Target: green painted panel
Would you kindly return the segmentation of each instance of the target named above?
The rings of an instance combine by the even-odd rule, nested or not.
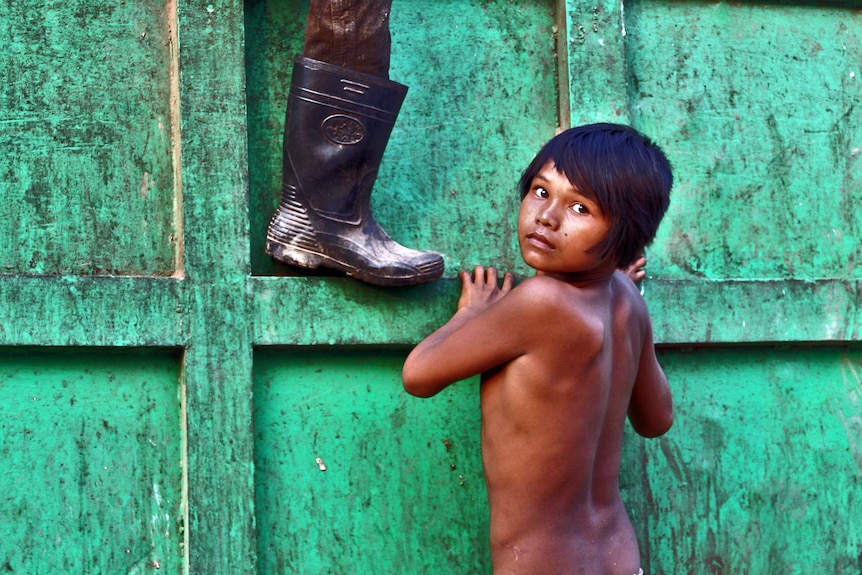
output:
[[[60,277],[30,276],[0,276],[0,301],[5,302],[0,308],[0,345],[7,346],[47,345],[52,346],[138,346],[177,347],[187,342],[184,316],[181,304],[182,282],[173,278],[136,277],[132,278],[68,276]]]
[[[188,432],[189,569],[191,573],[243,575],[255,573],[255,535],[252,414],[252,350],[246,324],[245,302],[239,285],[223,282],[215,286],[202,285],[186,291],[186,309],[190,310],[188,321],[190,343],[184,353],[184,380],[186,388],[186,413]]]
[[[859,341],[862,337],[862,282],[834,280],[824,281],[761,281],[645,280],[641,287],[652,317],[657,342],[683,344],[702,343],[791,342],[828,342]]]
[[[176,268],[177,227],[174,215],[174,171],[170,101],[171,40],[165,2],[152,0],[129,2],[98,0],[0,2],[0,37],[4,38],[4,56],[0,60],[0,109],[4,110],[0,125],[0,197],[0,237],[14,241],[0,252],[0,273],[71,274],[171,275]]]
[[[635,468],[623,472],[631,512],[641,538],[645,572],[655,575],[686,573],[721,573],[725,575],[773,574],[802,575],[817,573],[856,575],[862,571],[862,525],[854,519],[862,515],[862,416],[862,349],[856,348],[742,348],[660,352],[660,359],[669,377],[675,398],[676,421],[671,431],[658,441],[630,440],[625,449]],[[639,476],[648,473],[646,482]]]
[[[414,343],[441,325],[454,313],[460,287],[455,280],[444,280],[424,285],[393,289],[367,285],[350,279],[290,278],[256,277],[250,284],[250,298],[253,303],[249,312],[253,318],[253,342],[259,345],[338,345],[405,344]]]
[[[383,227],[398,241],[410,247],[436,250],[444,254],[448,276],[455,276],[460,268],[493,259],[503,266],[521,266],[513,231],[518,201],[515,182],[539,147],[552,136],[557,123],[554,5],[553,0],[395,0],[391,16],[393,45],[390,78],[411,87],[386,151],[372,199],[372,210]],[[273,262],[262,252],[266,226],[281,194],[281,143],[292,59],[300,50],[307,3],[300,0],[248,0],[246,6],[251,251],[254,274],[281,275],[296,272]]]
[[[252,425],[251,420],[251,351],[245,293],[249,270],[248,223],[248,170],[244,70],[243,1],[190,0],[176,3],[180,43],[179,57],[182,130],[183,265],[184,275],[180,306],[186,340],[183,377],[187,392],[188,458],[188,569],[191,574],[255,574],[255,545]]]
[[[669,278],[752,279],[862,278],[862,216],[856,207],[862,202],[862,13],[857,9],[718,2],[678,2],[659,0],[637,0],[625,4],[625,36],[630,120],[664,145],[678,175],[670,210],[650,254],[656,275]]]
[[[0,567],[4,572],[30,574],[89,573],[178,573],[182,572],[184,511],[182,504],[183,455],[178,354],[168,351],[114,353],[107,351],[75,349],[33,350],[5,348],[0,351],[0,454],[4,462],[0,477],[0,517],[4,517],[0,547]]]
[[[668,344],[772,342],[825,342],[858,341],[862,336],[862,289],[859,281],[719,281],[648,279],[640,286],[650,310],[657,342]],[[347,279],[319,281],[315,278],[295,278],[289,281],[273,278],[257,277],[250,282],[250,290],[253,343],[263,345],[312,345],[413,344],[447,321],[455,309],[460,288],[458,280],[442,280],[430,285],[385,290]]]
[[[572,126],[597,122],[613,122],[628,123],[628,93],[625,74],[626,67],[624,3],[613,0],[566,0],[565,28],[566,64],[563,77],[567,79],[570,122]]]
[[[259,351],[255,356],[255,448],[259,573],[346,574],[358,573],[457,574],[489,573],[487,506],[480,459],[478,394],[475,381],[460,383],[429,402],[404,394],[399,378],[404,353],[367,350],[318,350],[298,348],[289,352]],[[326,469],[320,470],[318,457]]]

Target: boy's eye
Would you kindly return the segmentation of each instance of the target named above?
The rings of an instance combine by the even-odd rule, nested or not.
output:
[[[573,204],[571,209],[575,212],[579,214],[584,214],[588,213],[588,211],[587,207],[583,204],[579,202],[577,202]]]
[[[539,197],[544,198],[548,197],[548,193],[546,189],[542,187],[536,187],[534,191],[535,195]]]

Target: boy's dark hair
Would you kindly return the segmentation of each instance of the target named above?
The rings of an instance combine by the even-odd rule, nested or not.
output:
[[[611,218],[612,223],[606,240],[596,248],[602,257],[610,254],[616,258],[618,267],[625,267],[632,263],[654,238],[659,224],[669,205],[669,196],[673,181],[671,166],[661,149],[650,140],[631,127],[617,124],[601,123],[571,128],[557,135],[544,146],[524,172],[519,182],[520,196],[522,200],[529,191],[533,178],[550,160],[580,192],[595,198],[604,213]]]

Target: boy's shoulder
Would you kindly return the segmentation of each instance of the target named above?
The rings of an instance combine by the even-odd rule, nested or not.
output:
[[[546,275],[535,275],[518,283],[516,288],[529,293],[534,297],[549,298],[553,301],[559,302],[561,298],[592,298],[601,297],[601,289],[597,290],[589,287],[583,287]],[[628,298],[639,298],[640,294],[633,281],[621,272],[615,272],[608,283],[614,292],[620,292]]]
[[[630,277],[623,272],[618,270],[614,274],[612,280],[617,299],[620,299],[631,305],[639,311],[646,313],[646,303],[641,294],[640,289]]]
[[[523,281],[502,300],[513,298],[512,304],[517,309],[510,317],[512,324],[518,326],[518,330],[532,345],[531,349],[544,354],[550,349],[580,349],[584,358],[591,357],[601,348],[604,335],[612,326],[617,315],[612,308],[613,302],[607,284],[602,288],[574,285],[549,276],[539,275]]]
[[[550,318],[559,318],[563,316],[568,318],[585,316],[589,308],[585,305],[590,298],[587,291],[561,280],[545,275],[536,275],[520,282],[512,292],[524,307],[528,308],[530,317],[540,321]]]
[[[577,292],[577,288],[565,282],[546,275],[535,275],[522,281],[517,284],[516,289],[523,293],[528,293],[533,297],[539,298],[539,301],[549,300],[547,303],[559,302],[560,296],[576,296]]]
[[[648,314],[645,302],[638,288],[630,278],[621,272],[615,272],[611,279],[608,290],[585,289],[546,275],[537,275],[520,282],[513,293],[517,293],[524,306],[530,306],[535,317],[541,317],[565,315],[571,317],[587,317],[597,310],[610,308],[613,312],[638,317],[644,317]]]

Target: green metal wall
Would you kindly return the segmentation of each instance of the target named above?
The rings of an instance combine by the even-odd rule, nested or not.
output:
[[[402,244],[443,252],[447,274],[433,285],[384,290],[332,275],[308,275],[277,265],[262,253],[264,228],[279,194],[281,137],[291,58],[300,49],[306,2],[299,0],[75,0],[0,2],[0,35],[7,47],[0,59],[0,239],[0,454],[0,569],[12,573],[369,573],[490,574],[476,381],[462,382],[432,400],[417,400],[400,391],[399,367],[411,345],[446,319],[455,306],[458,269],[488,262],[525,274],[514,236],[515,178],[556,126],[606,120],[632,123],[664,145],[678,176],[670,211],[649,256],[649,276],[643,287],[676,401],[677,421],[668,435],[655,441],[626,436],[622,491],[638,533],[647,574],[862,573],[862,515],[860,258],[862,181],[862,4],[637,0],[394,0],[392,77],[411,88],[390,142],[373,199],[377,219]]]
[[[156,566],[177,573],[182,564],[177,535],[183,524],[183,474],[178,362],[177,353],[155,350],[149,353],[82,350],[6,349],[0,356],[0,400],[4,406],[0,420],[2,471],[2,570],[15,573],[147,573]]]

